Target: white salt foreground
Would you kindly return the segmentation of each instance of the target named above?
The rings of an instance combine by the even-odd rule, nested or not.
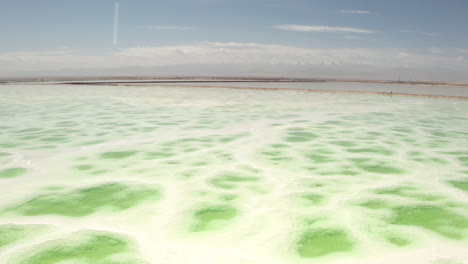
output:
[[[461,263],[467,259],[468,223],[468,101],[457,100],[280,91],[259,91],[193,88],[55,86],[1,86],[0,92],[0,262],[9,264],[90,263],[96,264],[251,263]]]

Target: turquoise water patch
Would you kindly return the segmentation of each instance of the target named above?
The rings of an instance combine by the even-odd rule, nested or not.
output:
[[[10,246],[8,245],[16,244],[22,241],[26,240],[30,238],[38,235],[47,230],[47,226],[43,225],[18,225],[8,224],[6,225],[0,225],[0,252],[4,248]]]
[[[194,211],[193,216],[194,222],[190,230],[193,232],[198,232],[211,230],[215,230],[221,228],[227,224],[238,215],[238,210],[232,206],[226,205],[211,205],[202,207]]]
[[[10,262],[16,264],[51,264],[72,263],[95,264],[149,264],[139,256],[131,240],[120,235],[111,233],[94,231],[81,231],[53,241],[48,241],[31,248],[20,257],[16,258]]]
[[[7,168],[9,169],[0,170],[0,178],[13,178],[22,176],[27,174],[28,173],[28,169],[22,168]]]
[[[239,172],[231,171],[226,171],[218,174],[217,176],[210,180],[210,183],[215,187],[225,189],[231,189],[242,186],[242,185],[246,183],[256,182],[260,179],[258,178],[253,176],[249,176]]]
[[[449,181],[449,185],[450,184],[454,187],[464,191],[468,192],[468,179],[464,179],[466,180],[456,181]]]
[[[115,212],[125,210],[135,206],[145,201],[158,200],[161,195],[159,190],[150,186],[132,185],[128,185],[120,183],[108,183],[101,185],[68,191],[63,191],[59,190],[46,194],[36,196],[29,200],[16,206],[7,209],[7,212],[13,212],[22,215],[28,216],[47,215],[51,214],[74,217],[82,217],[96,212],[100,210],[108,208]]]
[[[463,239],[465,231],[468,227],[468,218],[460,215],[448,209],[430,205],[415,205],[413,206],[401,206],[392,209],[394,216],[388,220],[389,223],[397,225],[415,226],[429,230],[452,239]]]
[[[136,154],[138,152],[134,151],[122,151],[120,152],[109,152],[103,153],[101,154],[101,158],[106,159],[124,159],[132,156]]]
[[[314,258],[324,256],[331,254],[343,252],[349,252],[353,250],[354,244],[350,239],[346,232],[342,230],[328,229],[312,229],[306,231],[302,234],[297,242],[296,248],[299,255],[304,258]]]

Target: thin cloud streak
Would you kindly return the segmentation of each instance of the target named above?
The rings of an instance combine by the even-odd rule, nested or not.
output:
[[[118,43],[118,31],[119,13],[119,3],[115,3],[114,10],[114,20],[113,37],[113,45],[117,45]]]
[[[355,36],[347,36],[343,37],[346,39],[359,40],[364,39],[366,38]]]
[[[145,26],[144,28],[152,30],[189,30],[193,29],[192,27],[188,27],[172,26]]]
[[[344,13],[359,14],[371,14],[372,12],[364,10],[339,10],[340,13]]]
[[[273,26],[273,27],[278,29],[290,31],[309,32],[317,32],[338,33],[353,33],[372,34],[377,33],[376,31],[372,30],[363,29],[350,27],[341,27],[319,26],[297,25],[276,25],[278,26]]]
[[[431,37],[435,37],[441,35],[437,32],[421,32],[422,35]]]
[[[422,32],[411,30],[400,30],[401,33],[408,33],[417,34],[429,37],[436,37],[440,35],[440,33],[436,32]]]

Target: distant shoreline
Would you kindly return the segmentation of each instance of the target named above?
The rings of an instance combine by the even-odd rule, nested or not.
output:
[[[430,98],[449,99],[455,99],[468,100],[468,97],[456,96],[434,95],[425,95],[417,94],[399,93],[377,92],[348,91],[321,90],[308,89],[286,88],[274,88],[244,87],[222,86],[199,86],[175,85],[158,85],[136,84],[107,84],[113,86],[139,86],[150,87],[154,86],[161,87],[189,88],[201,88],[224,89],[247,90],[253,90],[276,91],[294,91],[307,92],[330,93],[336,93],[359,94],[380,95],[395,96],[418,97]]]
[[[315,78],[275,78],[223,77],[137,77],[56,77],[58,78],[51,77],[49,78],[22,78],[7,80],[8,79],[0,80],[0,84],[25,83],[51,83],[74,84],[86,85],[109,84],[127,84],[138,83],[142,84],[177,83],[182,83],[186,82],[195,83],[207,83],[216,82],[220,83],[241,82],[273,82],[277,83],[304,82],[309,82],[313,83],[320,82],[357,83],[388,84],[423,86],[453,87],[468,88],[468,83],[446,82],[422,81],[406,81],[384,80],[349,79]]]
[[[128,82],[122,83],[113,83],[115,82],[107,83],[94,83],[96,82],[88,83],[79,83],[75,83],[39,84],[40,85],[58,85],[62,84],[77,85],[102,86],[119,86],[152,87],[163,87],[186,88],[199,88],[222,89],[247,90],[277,91],[291,91],[325,93],[335,93],[358,94],[379,95],[394,96],[417,97],[430,98],[447,99],[451,99],[468,100],[468,97],[458,96],[434,95],[415,94],[403,93],[374,92],[354,91],[319,90],[312,89],[290,88],[252,87],[219,86],[187,85],[175,84],[153,83],[145,83],[147,84],[141,82],[137,83]],[[192,82],[186,82],[189,83],[194,83]]]
[[[401,85],[422,86],[445,87],[460,89],[468,88],[468,84],[458,83],[426,82],[427,81],[412,82],[390,81],[362,80],[326,79],[248,79],[244,78],[230,79],[204,79],[198,78],[194,79],[184,78],[179,78],[175,79],[137,79],[111,80],[107,79],[97,80],[61,81],[18,82],[0,83],[0,85],[57,85],[77,85],[100,86],[127,86],[152,87],[198,88],[226,89],[249,90],[282,91],[316,92],[321,93],[336,93],[359,94],[396,96],[417,97],[447,99],[455,99],[468,100],[468,97],[453,95],[422,94],[412,93],[393,92],[371,91],[354,91],[332,90],[309,89],[299,88],[290,88],[274,87],[273,82],[274,84],[283,83],[287,84],[296,83],[352,83],[375,84]],[[255,85],[249,86],[229,86],[229,83],[272,83],[272,87],[255,87]],[[215,85],[208,86],[213,82],[220,85]]]

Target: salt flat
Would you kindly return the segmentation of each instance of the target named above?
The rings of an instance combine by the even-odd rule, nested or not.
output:
[[[467,259],[468,231],[468,101],[462,100],[351,94],[191,88],[42,85],[7,85],[0,88],[0,262],[9,264],[90,263],[94,264],[259,263],[461,263]]]

